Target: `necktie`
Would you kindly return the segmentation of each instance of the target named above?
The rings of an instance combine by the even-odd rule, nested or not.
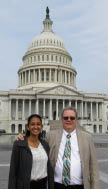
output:
[[[66,143],[64,151],[63,160],[63,166],[62,177],[62,181],[65,186],[69,185],[70,183],[70,172],[71,158],[71,143],[70,139],[71,135],[69,134],[68,133]]]

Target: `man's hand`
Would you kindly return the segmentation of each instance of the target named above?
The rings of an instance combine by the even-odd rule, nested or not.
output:
[[[20,140],[24,140],[24,138],[25,134],[19,134],[16,139],[17,141]]]

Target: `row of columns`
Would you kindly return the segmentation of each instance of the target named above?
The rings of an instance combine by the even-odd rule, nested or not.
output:
[[[52,55],[40,55],[42,56],[38,55],[34,55],[36,56],[27,57],[24,61],[24,65],[33,64],[31,63],[36,63],[37,61],[37,63],[41,62],[45,61],[43,62],[48,62],[48,61],[52,63],[52,62],[54,63],[58,63],[62,64],[60,63],[66,64],[70,64],[71,63],[70,60],[65,57],[54,55],[56,56]]]
[[[72,85],[74,88],[76,85],[76,77],[75,73],[68,71],[60,69],[61,68],[55,69],[42,69],[38,68],[40,69],[35,69],[21,72],[20,74],[19,72],[19,86],[21,86],[32,83],[44,81],[45,83],[46,81],[53,82],[51,81],[55,82],[66,83],[64,84]],[[42,75],[43,73],[44,77],[42,79]],[[46,78],[48,77],[48,79]],[[48,76],[47,75],[48,73]]]
[[[59,99],[54,99],[56,104],[55,105],[55,110],[53,110],[53,99],[49,99],[49,116],[48,114],[49,119],[49,120],[53,120],[53,111],[56,111],[56,120],[59,120],[59,111],[61,111],[67,106],[74,106],[77,111],[78,115],[81,119],[86,118],[84,119],[88,119],[92,121],[94,120],[94,118],[93,114],[95,113],[95,117],[96,121],[104,119],[103,118],[102,114],[103,110],[103,104],[99,102],[95,102],[95,110],[93,110],[93,102],[89,102],[76,100],[68,100],[68,104],[67,101],[66,99],[66,102],[63,98],[62,103],[62,108],[63,109],[59,110]],[[35,103],[35,113],[39,114],[40,109],[39,104],[39,100],[43,101],[43,114],[42,116],[46,117],[46,99],[37,99],[35,100],[33,99]],[[18,107],[18,99],[16,99],[16,102],[14,101],[16,105],[15,106],[15,120],[16,120],[20,119],[18,117],[19,114],[17,113],[19,112]],[[25,120],[25,99],[23,99],[22,102],[22,120]],[[13,119],[12,118],[12,100],[10,100],[9,103],[9,120]],[[29,104],[28,108],[29,108],[28,113],[29,115],[27,116],[31,115],[32,109],[32,103],[31,105],[32,100],[29,100]],[[89,112],[88,111],[88,103],[90,103]],[[48,113],[48,109],[47,112]],[[61,102],[61,99],[60,100]]]

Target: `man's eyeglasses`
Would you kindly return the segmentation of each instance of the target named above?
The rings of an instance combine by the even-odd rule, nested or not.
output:
[[[77,118],[72,116],[70,117],[66,116],[62,118],[65,120],[66,120],[70,119],[71,121],[76,119]]]

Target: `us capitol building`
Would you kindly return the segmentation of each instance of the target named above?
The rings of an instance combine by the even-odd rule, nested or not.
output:
[[[75,69],[72,64],[72,58],[65,46],[63,40],[56,36],[52,29],[52,25],[53,23],[49,15],[49,10],[47,6],[46,13],[46,17],[43,23],[43,31],[36,37],[32,41],[27,51],[24,55],[22,59],[24,64],[19,68],[18,73],[19,82],[17,90],[0,91],[0,129],[5,129],[7,133],[16,133],[21,132],[25,129],[27,121],[28,116],[33,113],[40,114],[42,117],[44,128],[47,131],[51,129],[55,129],[60,127],[61,121],[61,113],[63,108],[69,106],[76,107],[78,114],[78,118],[80,125],[84,127],[87,130],[92,133],[103,133],[108,132],[108,96],[104,94],[100,94],[86,93],[78,91],[76,87],[76,77],[77,73]]]

